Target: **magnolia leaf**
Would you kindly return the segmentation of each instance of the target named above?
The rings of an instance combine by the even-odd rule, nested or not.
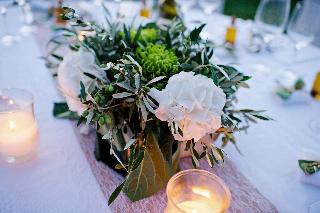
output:
[[[144,157],[140,165],[136,169],[128,173],[127,180],[123,188],[123,192],[128,196],[131,201],[136,201],[150,196],[162,189],[166,184],[170,178],[172,174],[171,170],[167,162],[164,158],[153,133],[149,133],[146,138],[147,142],[146,148],[144,152]]]
[[[167,76],[160,76],[158,77],[157,77],[148,82],[145,86],[147,86],[151,84],[159,81],[165,78]]]
[[[134,95],[133,93],[123,92],[121,93],[117,93],[112,95],[113,97],[114,98],[119,99],[128,97]]]

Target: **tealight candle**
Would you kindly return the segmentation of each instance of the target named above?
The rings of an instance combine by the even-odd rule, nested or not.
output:
[[[171,178],[167,186],[167,191],[168,203],[166,208],[165,213],[222,213],[226,212],[229,207],[230,203],[231,196],[230,192],[228,188],[220,178],[213,174],[204,170],[190,169],[178,173]]]
[[[0,155],[8,162],[12,163],[18,161],[23,160],[27,158],[32,154],[36,147],[38,139],[38,132],[36,122],[34,117],[33,108],[33,98],[32,94],[24,90],[20,89],[9,89],[5,90],[1,90],[0,93]]]

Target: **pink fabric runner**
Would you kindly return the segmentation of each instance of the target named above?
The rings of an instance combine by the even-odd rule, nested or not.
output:
[[[276,208],[239,172],[230,159],[227,159],[223,167],[218,167],[210,168],[205,161],[200,161],[200,168],[211,172],[215,174],[225,181],[228,186],[229,186],[232,196],[231,206],[228,212],[237,213],[243,212],[250,213],[266,213],[266,212],[270,213],[277,212]],[[75,129],[79,138],[80,144],[91,167],[92,171],[96,178],[106,199],[106,204],[109,197],[114,190],[122,181],[123,177],[101,162],[96,161],[93,151],[96,138],[94,133],[87,135],[81,135],[78,129]],[[166,206],[167,200],[165,192],[165,188],[153,196],[137,202],[132,202],[121,192],[119,196],[111,205],[111,209],[115,212],[128,213],[162,213]],[[184,169],[192,168],[192,164],[190,158],[185,158],[181,160],[181,168]]]

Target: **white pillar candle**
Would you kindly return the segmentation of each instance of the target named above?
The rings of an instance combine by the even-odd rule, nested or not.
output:
[[[35,149],[37,142],[38,137],[38,133],[36,123],[32,112],[20,111],[12,111],[10,112],[0,113],[0,153],[5,157],[10,157],[17,158],[25,156],[31,153]]]

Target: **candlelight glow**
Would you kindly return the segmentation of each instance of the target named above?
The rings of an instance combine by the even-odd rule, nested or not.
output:
[[[16,126],[15,122],[11,121],[9,121],[9,128],[11,129],[15,129],[16,127]]]
[[[206,197],[210,199],[211,198],[210,191],[207,190],[199,187],[193,187],[192,190],[193,193],[196,194]]]
[[[8,102],[9,105],[13,105],[14,103],[14,102],[11,98]]]

